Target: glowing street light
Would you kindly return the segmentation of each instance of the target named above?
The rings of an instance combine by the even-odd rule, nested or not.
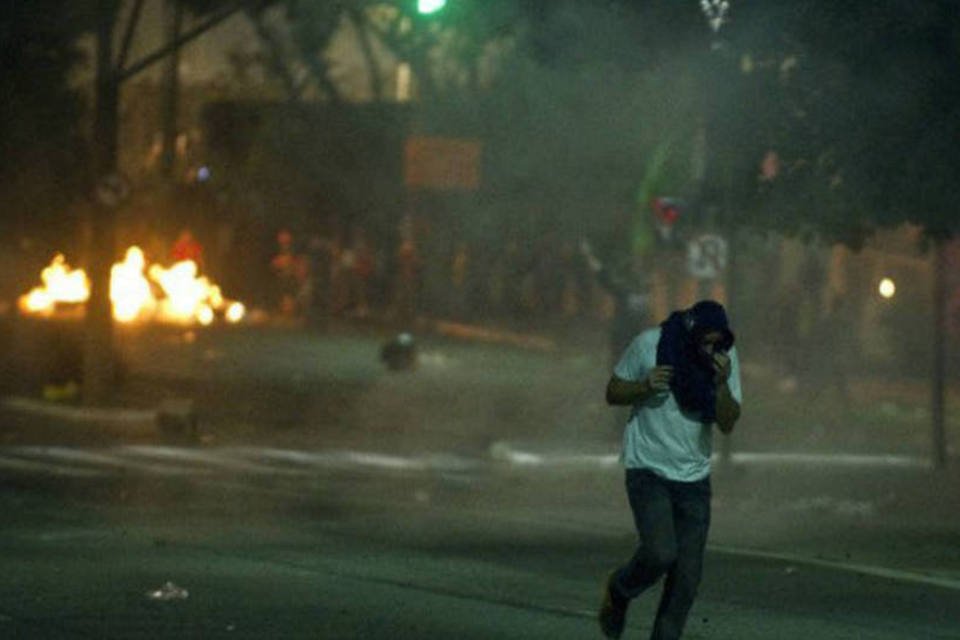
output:
[[[417,9],[421,15],[428,15],[436,13],[443,9],[446,5],[446,0],[418,0]]]
[[[896,286],[893,280],[890,278],[885,277],[879,282],[878,291],[880,296],[886,299],[890,299],[896,294]]]

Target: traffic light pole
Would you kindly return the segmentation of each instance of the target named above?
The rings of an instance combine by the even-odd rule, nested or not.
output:
[[[96,197],[86,212],[83,236],[91,283],[89,299],[86,306],[84,333],[84,354],[82,398],[86,405],[100,405],[106,400],[114,375],[114,361],[113,326],[109,290],[110,272],[115,242],[115,211],[102,198]],[[99,0],[97,19],[96,90],[93,138],[95,180],[115,174],[117,169],[117,155],[119,100],[119,84],[113,62],[113,37],[118,7],[117,0]]]

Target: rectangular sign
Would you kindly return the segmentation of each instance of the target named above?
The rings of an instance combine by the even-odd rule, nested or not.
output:
[[[419,188],[465,190],[475,190],[479,188],[481,178],[480,171],[482,145],[478,140],[459,138],[412,136],[406,139],[404,154],[404,169],[405,183],[408,188]]]

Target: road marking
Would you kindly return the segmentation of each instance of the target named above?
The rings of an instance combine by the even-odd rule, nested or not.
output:
[[[5,408],[48,417],[59,418],[76,422],[101,423],[147,424],[154,425],[156,421],[157,411],[152,410],[60,406],[44,401],[21,397],[8,397],[1,402]]]
[[[707,549],[718,553],[786,562],[855,573],[917,584],[922,584],[960,591],[960,580],[916,572],[862,564],[827,560],[787,553],[774,552],[710,544]]]
[[[262,447],[230,447],[208,448],[149,445],[128,445],[98,449],[86,449],[77,447],[41,446],[11,447],[4,449],[6,457],[0,466],[25,470],[32,467],[23,458],[32,458],[37,470],[68,467],[59,466],[45,467],[38,462],[41,457],[76,463],[74,475],[86,475],[76,469],[94,466],[129,470],[160,475],[184,475],[212,473],[221,470],[263,475],[304,476],[320,468],[331,469],[369,468],[401,472],[442,472],[459,473],[476,471],[490,464],[505,464],[522,468],[550,468],[565,469],[614,468],[620,463],[617,453],[598,454],[538,453],[516,449],[504,441],[491,446],[486,457],[466,457],[449,454],[396,455],[370,451],[348,450],[305,451]],[[731,455],[733,464],[756,465],[816,465],[929,469],[929,461],[918,457],[892,455],[808,454],[772,452],[742,452]]]
[[[864,467],[894,467],[927,469],[932,467],[930,461],[921,457],[901,455],[839,454],[828,453],[818,454],[783,452],[739,452],[731,454],[730,461],[735,464],[754,465],[818,465]],[[558,467],[583,466],[606,467],[615,466],[619,460],[618,453],[602,454],[576,454],[552,453],[542,454],[516,449],[506,442],[497,442],[490,447],[490,455],[495,461],[505,462],[519,466]],[[711,459],[715,464],[721,462],[720,454],[714,454]]]
[[[60,476],[82,477],[87,478],[102,477],[109,474],[101,470],[80,468],[51,463],[23,459],[15,456],[0,454],[0,468],[37,474]]]
[[[149,445],[127,445],[115,448],[119,452],[141,458],[156,459],[212,466],[235,471],[258,474],[285,475],[302,475],[303,471],[296,469],[280,468],[254,463],[223,454],[230,450],[212,449],[202,449]]]
[[[547,466],[570,467],[612,467],[617,465],[619,461],[619,455],[615,453],[601,454],[538,453],[516,449],[506,441],[499,441],[492,444],[488,451],[488,457],[495,462],[512,464],[522,467],[540,467]]]
[[[793,453],[763,452],[740,452],[731,454],[731,462],[738,464],[763,464],[780,465],[784,464],[871,467],[931,468],[930,461],[922,457],[899,455],[839,454],[815,454]],[[714,454],[713,461],[719,460],[719,456]]]
[[[431,470],[452,472],[473,470],[481,466],[481,461],[448,454],[433,454],[408,457],[371,452],[348,450],[312,451],[240,447],[223,449],[224,453],[260,459],[277,460],[307,466],[317,466],[347,468],[359,466],[398,470],[425,471]]]
[[[153,474],[173,476],[178,475],[191,475],[209,473],[209,470],[200,468],[189,468],[149,463],[129,459],[106,453],[109,449],[92,451],[71,447],[18,447],[12,450],[17,454],[36,458],[51,458],[88,465],[96,465],[140,471]]]
[[[425,472],[458,473],[474,471],[483,466],[484,461],[478,458],[471,459],[450,454],[431,454],[416,456],[402,456],[356,450],[304,451],[248,447],[203,448],[148,445],[124,445],[115,447],[89,449],[77,447],[47,446],[19,446],[0,449],[0,468],[4,468],[83,476],[101,476],[116,472],[140,472],[151,475],[174,476],[207,475],[219,472],[230,472],[264,476],[310,476],[323,469],[346,469],[368,468],[399,472]]]

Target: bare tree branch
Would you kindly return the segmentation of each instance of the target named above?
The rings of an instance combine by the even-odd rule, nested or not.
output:
[[[367,63],[369,74],[371,91],[376,100],[382,100],[384,96],[383,82],[380,76],[379,69],[367,26],[367,20],[365,14],[362,9],[352,5],[347,11],[357,33],[362,53]]]
[[[144,0],[137,0],[132,9],[130,16],[125,29],[120,52],[116,65],[116,70],[122,70],[126,63],[130,48],[142,11],[144,4]]]
[[[248,10],[247,15],[259,38],[266,46],[270,67],[280,78],[291,102],[298,102],[302,98],[304,83],[297,81],[283,53],[282,44],[274,32],[269,29],[263,17],[263,12]]]
[[[239,0],[228,5],[201,23],[183,33],[176,41],[168,43],[129,67],[118,69],[117,74],[117,82],[122,83],[165,57],[175,50],[194,40],[241,10],[258,7],[265,7],[276,0]]]
[[[320,87],[334,104],[343,104],[343,98],[339,90],[336,85],[329,76],[329,67],[325,61],[321,59],[319,55],[310,55],[302,52],[304,61],[311,73],[312,77],[316,80]]]

